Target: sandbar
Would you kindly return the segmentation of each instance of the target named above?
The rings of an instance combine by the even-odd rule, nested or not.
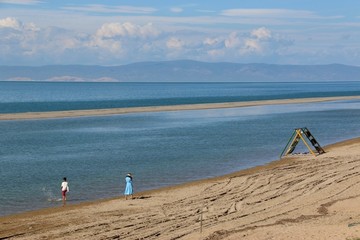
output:
[[[117,108],[105,109],[78,110],[64,111],[38,112],[10,113],[0,114],[0,120],[15,120],[38,119],[63,118],[93,116],[101,116],[122,114],[133,113],[152,112],[169,111],[192,110],[218,109],[221,108],[235,108],[257,106],[268,105],[291,104],[313,103],[320,102],[332,101],[355,100],[360,99],[360,96],[341,96],[337,97],[330,97],[308,98],[287,99],[271,100],[251,101],[237,102],[215,103],[197,104],[175,105],[160,106],[138,107]]]

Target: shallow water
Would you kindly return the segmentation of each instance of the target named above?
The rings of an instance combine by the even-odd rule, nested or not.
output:
[[[295,128],[307,126],[322,146],[347,139],[360,136],[359,120],[360,116],[360,101],[339,101],[335,102],[250,107],[227,109],[142,113],[111,116],[40,120],[0,121],[1,136],[0,143],[0,183],[0,211],[0,215],[4,215],[29,210],[61,205],[60,185],[63,176],[67,176],[70,186],[69,203],[73,203],[117,196],[121,196],[125,186],[124,177],[127,172],[132,172],[134,176],[134,187],[136,192],[225,174],[249,167],[263,164],[278,158]],[[296,151],[305,151],[304,146],[299,146]]]

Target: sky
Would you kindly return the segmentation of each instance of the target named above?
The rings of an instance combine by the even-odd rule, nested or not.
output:
[[[259,63],[307,65],[328,64],[335,63],[360,66],[360,0],[344,0],[340,1],[322,0],[196,0],[174,0],[170,1],[148,0],[99,1],[95,0],[80,1],[14,0],[0,0],[0,65],[20,66],[65,65],[75,64],[84,65],[98,65],[111,66],[150,61],[164,61],[186,59],[209,62]]]

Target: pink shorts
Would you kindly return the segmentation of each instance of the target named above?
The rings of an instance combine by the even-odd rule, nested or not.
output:
[[[67,190],[63,191],[62,192],[62,196],[65,197],[66,197],[66,194]]]

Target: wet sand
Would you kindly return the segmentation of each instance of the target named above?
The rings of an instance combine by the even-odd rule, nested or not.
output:
[[[136,194],[133,200],[126,200],[122,197],[94,202],[47,209],[3,217],[0,217],[0,238],[19,239],[189,239],[217,240],[258,239],[333,239],[354,240],[360,238],[360,138],[324,147],[326,153],[315,157],[309,154],[290,156],[268,164],[216,178],[208,179]]]
[[[8,114],[0,114],[0,120],[13,120],[36,119],[63,118],[70,117],[98,116],[113,115],[119,114],[136,113],[147,112],[168,111],[191,110],[213,109],[224,108],[234,108],[255,106],[270,105],[286,104],[305,103],[312,103],[329,101],[350,100],[360,99],[360,96],[346,96],[344,97],[333,97],[311,98],[287,99],[274,100],[252,101],[241,102],[221,103],[197,104],[162,106],[140,107],[119,108],[105,109],[82,110],[64,111],[40,112],[12,113]]]

